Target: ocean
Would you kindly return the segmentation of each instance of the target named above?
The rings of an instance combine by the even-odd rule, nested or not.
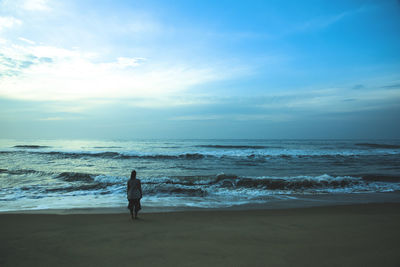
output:
[[[373,200],[374,195],[400,191],[400,140],[185,140],[121,140],[107,141],[85,140],[19,140],[1,139],[0,144],[0,211],[18,211],[47,209],[116,208],[127,207],[126,186],[131,170],[135,169],[142,182],[143,193],[142,206],[146,208],[166,209],[181,208],[225,208],[243,205],[262,204],[278,201],[295,201],[304,197],[317,199],[322,196],[356,196],[366,194]]]

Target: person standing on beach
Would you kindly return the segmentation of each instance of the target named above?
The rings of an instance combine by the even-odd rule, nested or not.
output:
[[[132,219],[137,218],[138,211],[141,209],[140,198],[141,200],[142,196],[141,182],[140,180],[136,178],[136,171],[132,170],[131,174],[130,179],[127,184],[127,196],[129,203],[128,208],[130,212]],[[135,217],[133,217],[133,212],[134,210]]]

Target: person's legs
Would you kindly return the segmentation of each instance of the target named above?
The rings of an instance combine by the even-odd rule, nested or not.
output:
[[[129,208],[130,211],[131,217],[133,220],[133,211],[134,201],[133,200],[129,200],[128,210]]]
[[[137,218],[138,211],[141,209],[140,204],[140,199],[136,199],[134,200],[135,212],[135,218]]]

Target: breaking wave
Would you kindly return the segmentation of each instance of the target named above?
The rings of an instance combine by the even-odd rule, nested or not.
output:
[[[94,177],[97,175],[84,173],[70,172],[64,172],[60,174],[55,178],[58,178],[64,181],[69,182],[77,182],[75,181],[84,182],[90,182],[94,181]]]
[[[390,149],[399,149],[400,147],[400,145],[387,144],[383,144],[367,143],[358,143],[354,145],[358,146],[371,148],[375,148]]]
[[[358,192],[375,191],[373,192],[400,190],[400,179],[397,177],[388,177],[365,175],[364,177],[344,176],[333,176],[325,174],[318,176],[271,177],[241,177],[234,175],[221,174],[214,176],[187,176],[165,177],[146,177],[142,178],[143,189],[146,194],[155,195],[165,195],[169,194],[177,196],[182,195],[203,197],[212,194],[219,190],[226,190],[235,191],[244,189],[253,191],[253,193],[259,193],[266,194],[271,193],[275,194],[278,192],[286,194],[318,193],[339,191]],[[61,179],[68,182],[82,182],[88,184],[95,184],[92,188],[103,188],[102,185],[111,186],[120,185],[118,186],[125,187],[128,178],[126,177],[80,173],[66,172],[58,175],[57,178]],[[92,185],[85,185],[89,188]]]
[[[339,191],[356,192],[364,192],[368,191],[373,192],[400,190],[400,179],[395,182],[384,182],[378,179],[371,181],[368,175],[366,180],[362,177],[342,176],[331,176],[326,174],[318,176],[273,177],[239,177],[235,175],[231,175],[221,174],[223,175],[198,177],[181,177],[163,178],[157,181],[157,178],[145,179],[142,180],[144,185],[148,185],[152,188],[151,192],[156,192],[156,188],[163,190],[166,188],[175,188],[170,185],[180,188],[191,189],[196,189],[196,193],[205,195],[210,194],[214,191],[223,190],[235,191],[245,189],[257,194],[272,194],[281,193],[286,194],[319,193]]]
[[[92,148],[99,149],[110,149],[123,148],[119,146],[96,146]]]
[[[49,147],[49,146],[33,145],[16,145],[12,147],[17,148],[32,149],[50,148]]]
[[[176,155],[160,154],[140,154],[130,153],[108,152],[66,152],[52,151],[50,152],[33,152],[39,154],[52,155],[58,157],[69,158],[92,157],[106,158],[123,159],[135,158],[142,159],[198,159],[202,159],[206,157],[211,156],[198,153],[185,153]]]
[[[266,146],[250,145],[199,145],[194,147],[209,148],[226,149],[263,149],[270,148]]]
[[[11,175],[25,175],[29,174],[42,173],[42,172],[34,170],[28,169],[20,169],[12,170],[4,169],[0,169],[0,174],[3,173],[5,173]]]

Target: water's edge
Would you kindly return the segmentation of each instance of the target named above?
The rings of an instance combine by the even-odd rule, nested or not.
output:
[[[292,199],[275,200],[264,203],[257,203],[238,205],[229,207],[219,208],[183,207],[144,207],[139,213],[155,213],[176,212],[199,211],[232,211],[257,210],[297,209],[319,207],[366,204],[381,203],[400,203],[400,191],[395,192],[377,193],[345,194],[332,194],[308,196],[300,195],[296,196]],[[126,207],[99,207],[97,208],[83,208],[61,209],[47,209],[27,210],[1,211],[0,214],[44,214],[67,215],[92,214],[114,214],[129,213]]]

